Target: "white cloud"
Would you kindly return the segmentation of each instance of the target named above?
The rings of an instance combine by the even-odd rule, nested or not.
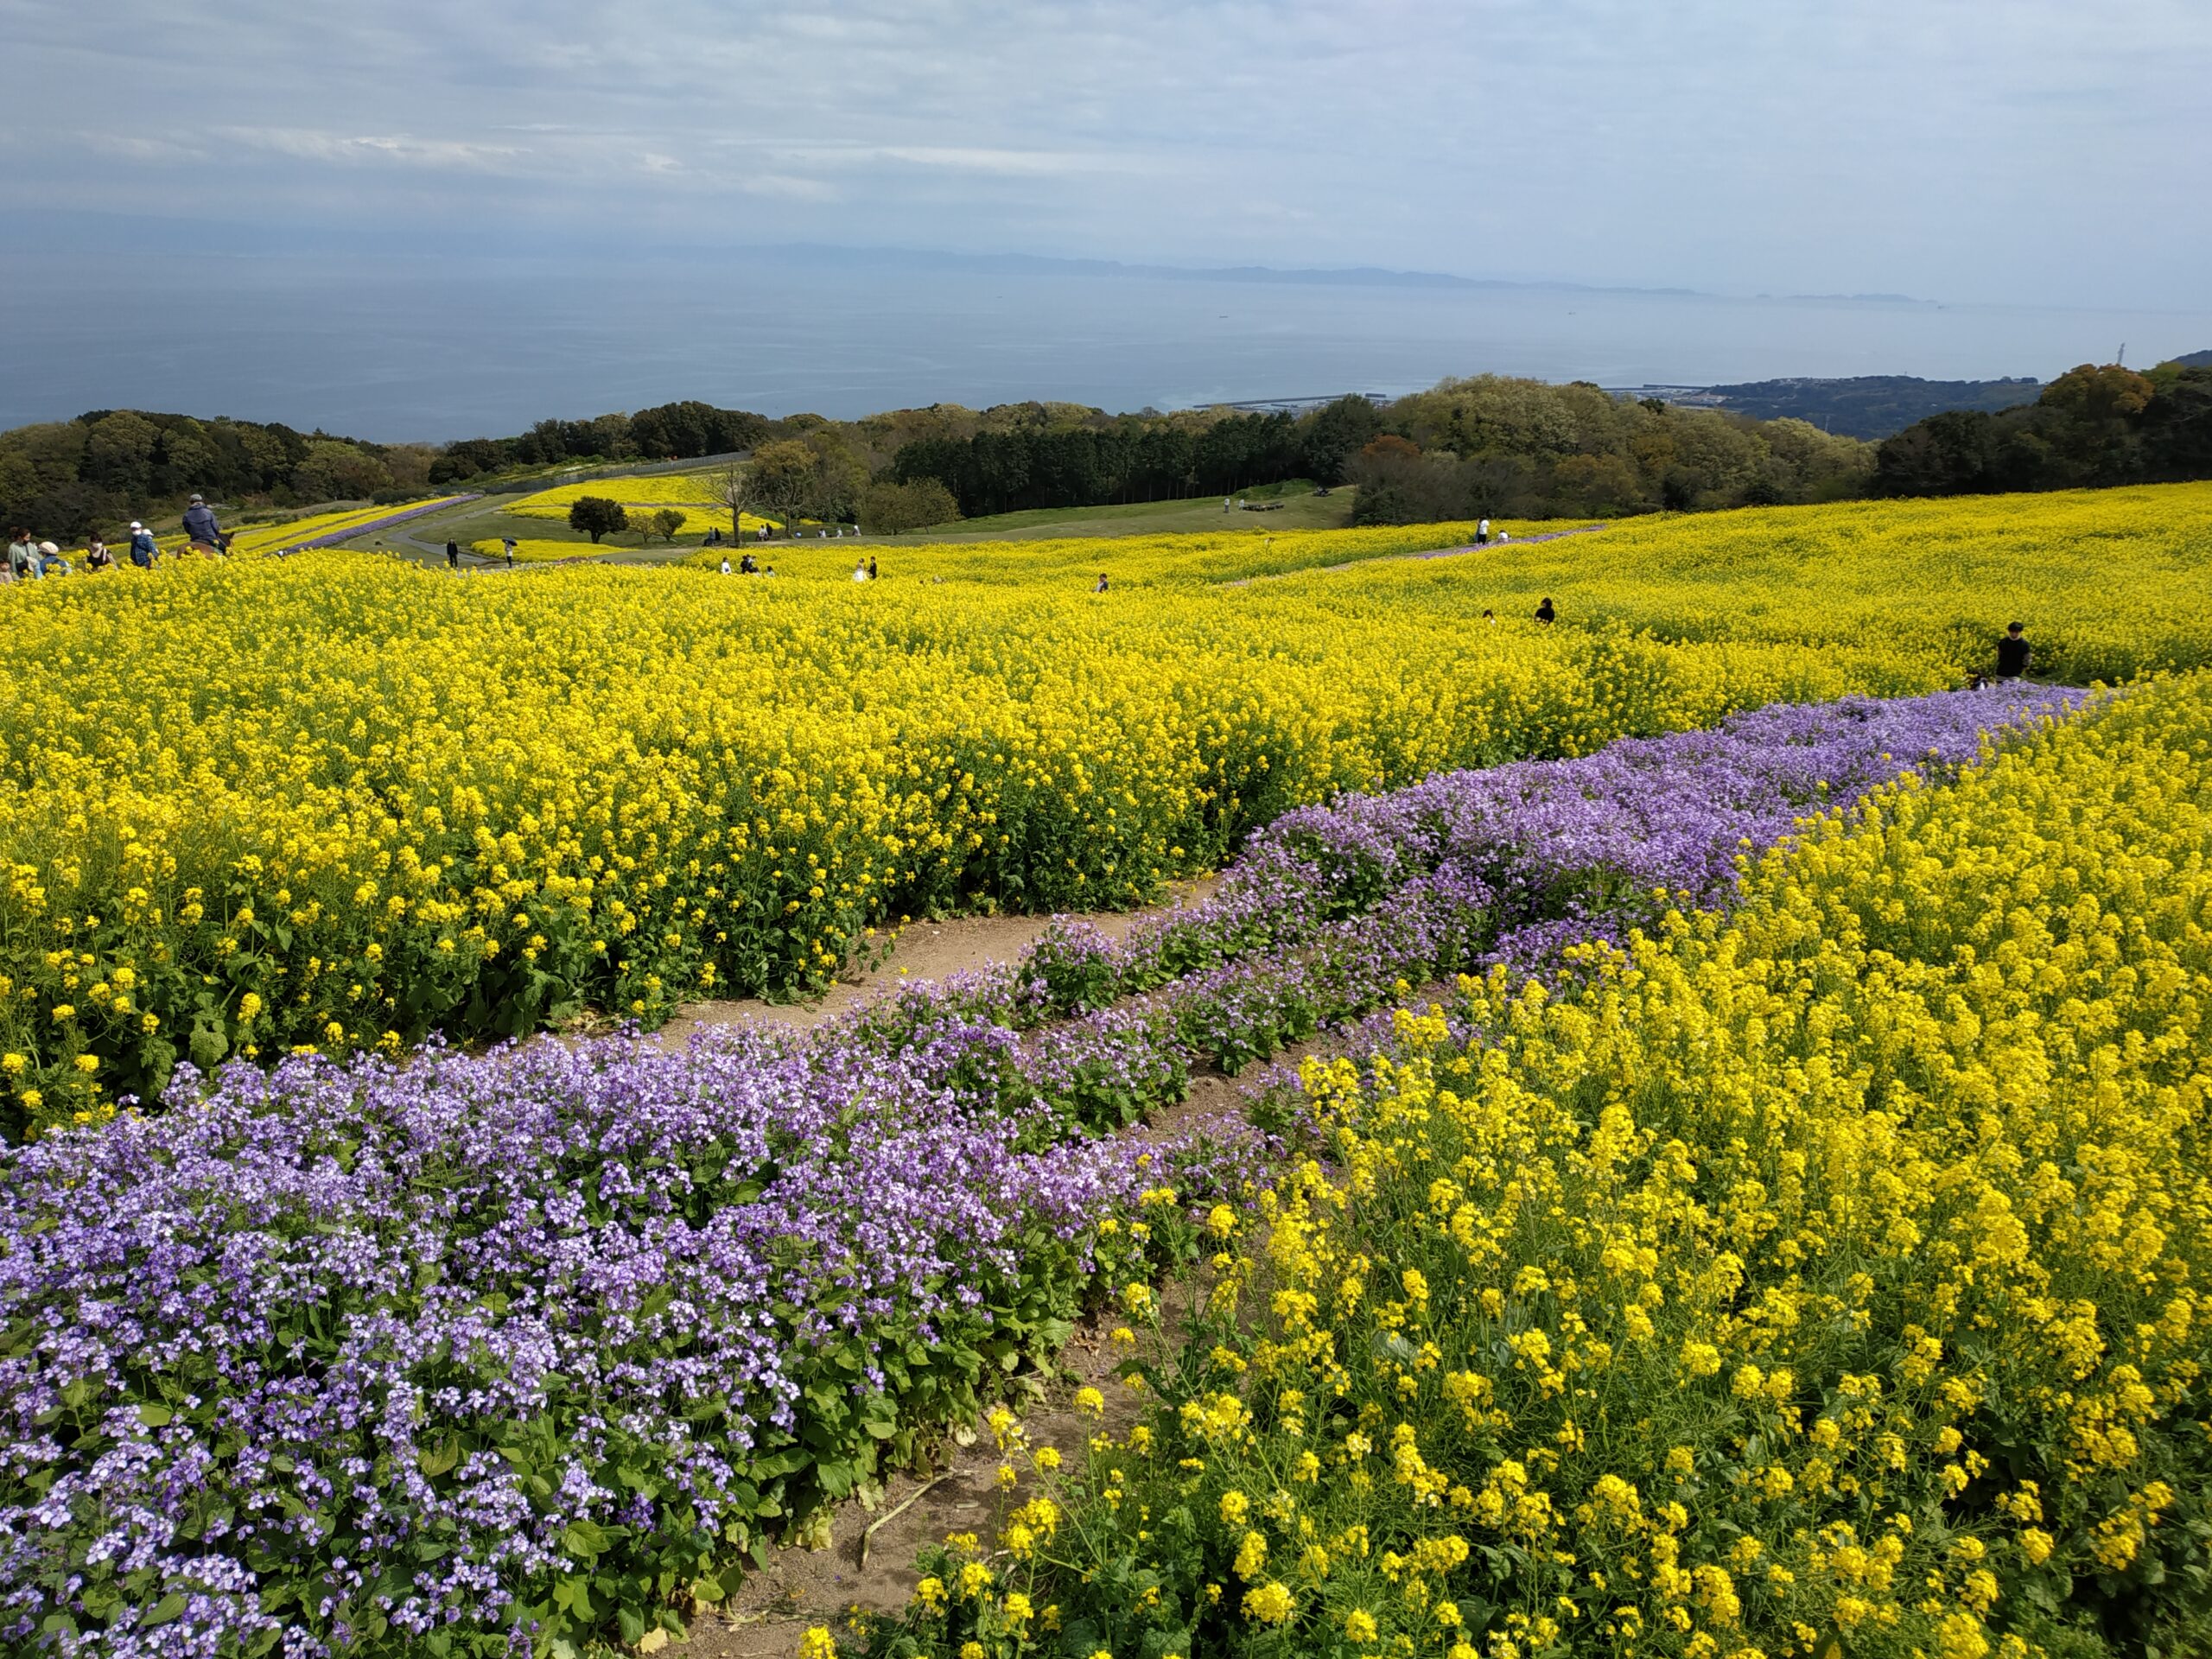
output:
[[[0,210],[64,197],[253,220],[316,200],[330,169],[346,169],[348,208],[404,229],[423,215],[583,225],[611,210],[681,219],[712,194],[753,198],[748,238],[842,239],[1200,263],[1355,264],[1738,289],[1892,289],[1961,298],[2188,298],[2212,262],[2212,222],[2191,210],[2212,164],[2202,89],[2212,83],[2212,6],[2202,0],[2012,0],[1997,28],[1984,6],[1910,0],[822,0],[801,9],[750,0],[481,0],[465,7],[388,0],[369,8],[307,8],[276,0],[0,0],[19,99],[0,143],[36,161],[0,179]],[[81,135],[82,111],[156,79],[156,130]],[[2159,227],[2128,261],[2069,255],[2132,222]],[[475,194],[484,176],[512,181],[493,202]]]
[[[310,129],[231,126],[215,129],[219,135],[239,144],[302,159],[347,162],[391,162],[442,170],[504,171],[529,152],[522,147],[441,139],[425,139],[409,135],[348,135]]]

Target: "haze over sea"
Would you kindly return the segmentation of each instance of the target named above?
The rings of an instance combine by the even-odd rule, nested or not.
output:
[[[2050,378],[2082,361],[2109,361],[2124,341],[2133,365],[2212,346],[2212,311],[2128,311],[1503,284],[1385,275],[1177,271],[1038,260],[783,247],[715,254],[476,253],[463,250],[229,251],[210,247],[0,255],[0,428],[112,405],[277,421],[379,441],[448,440],[690,397],[778,416],[806,409],[841,419],[897,406],[1059,398],[1120,410],[1359,391],[1401,394],[1449,375],[1488,372],[1616,385],[1716,384],[1780,377],[1906,373],[1931,378]]]

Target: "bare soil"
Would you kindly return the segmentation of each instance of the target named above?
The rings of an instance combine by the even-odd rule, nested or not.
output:
[[[873,969],[853,972],[823,995],[805,1003],[777,1003],[757,998],[706,1001],[686,1006],[657,1033],[656,1042],[664,1049],[678,1049],[696,1032],[709,1027],[766,1023],[808,1029],[867,1001],[888,987],[905,981],[931,981],[1015,959],[1046,931],[1050,917],[1001,914],[911,924],[898,933],[887,960]],[[1169,899],[1161,905],[1132,911],[1085,913],[1077,918],[1118,941],[1141,920],[1205,901],[1219,886],[1220,877],[1211,874],[1171,884]]]

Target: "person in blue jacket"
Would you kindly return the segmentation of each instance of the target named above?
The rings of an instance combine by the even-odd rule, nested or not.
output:
[[[229,539],[220,530],[212,511],[205,503],[201,495],[194,493],[183,518],[183,527],[191,542],[205,545],[219,553],[227,551]]]
[[[141,569],[151,569],[158,555],[157,544],[152,532],[138,521],[132,521],[130,526],[130,556],[133,564]]]

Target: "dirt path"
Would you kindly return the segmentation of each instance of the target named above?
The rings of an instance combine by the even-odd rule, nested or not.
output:
[[[1243,587],[1292,575],[1346,571],[1391,562],[1438,559],[1516,548],[1610,529],[1610,524],[1601,522],[1526,537],[1516,541],[1453,546],[1421,552],[1353,561],[1237,580],[1221,584],[1227,587]]]
[[[887,959],[879,967],[842,981],[810,1003],[784,1004],[753,999],[707,1001],[686,1006],[660,1030],[654,1039],[663,1049],[679,1049],[696,1032],[709,1027],[767,1023],[808,1029],[864,1002],[888,987],[905,980],[934,980],[1001,963],[1011,963],[1046,929],[1049,917],[1005,915],[912,923],[900,931]],[[1077,918],[1118,941],[1141,920],[1203,902],[1220,886],[1218,875],[1208,875],[1170,884],[1170,898],[1162,905],[1132,911],[1085,913]]]
[[[855,1611],[894,1615],[906,1607],[919,1579],[918,1552],[957,1533],[973,1532],[989,1552],[1008,1512],[1039,1493],[1039,1483],[1027,1459],[1018,1459],[1020,1483],[1010,1495],[1000,1491],[996,1479],[1002,1459],[987,1427],[978,1422],[965,1446],[957,1437],[940,1446],[930,1468],[889,1478],[874,1510],[848,1502],[836,1514],[826,1548],[779,1547],[727,1604],[697,1614],[686,1637],[665,1650],[669,1659],[794,1659],[805,1630],[816,1624],[836,1624]],[[1106,1316],[1083,1326],[1058,1356],[1053,1376],[1014,1379],[1029,1397],[1014,1402],[1031,1448],[1054,1447],[1068,1466],[1078,1465],[1094,1433],[1126,1433],[1148,1404],[1114,1375],[1126,1352],[1114,1349],[1109,1334],[1118,1318]],[[1207,1072],[1194,1077],[1191,1096],[1182,1105],[1154,1115],[1135,1134],[1149,1137],[1173,1135],[1211,1116],[1239,1113],[1257,1071],[1238,1080]],[[1164,1341],[1177,1343],[1192,1299],[1205,1293],[1203,1274],[1192,1274],[1163,1289]],[[1102,1418],[1076,1409],[1075,1395],[1085,1386],[1096,1388],[1106,1402]],[[1326,1047],[1317,1040],[1277,1056],[1292,1064]]]

